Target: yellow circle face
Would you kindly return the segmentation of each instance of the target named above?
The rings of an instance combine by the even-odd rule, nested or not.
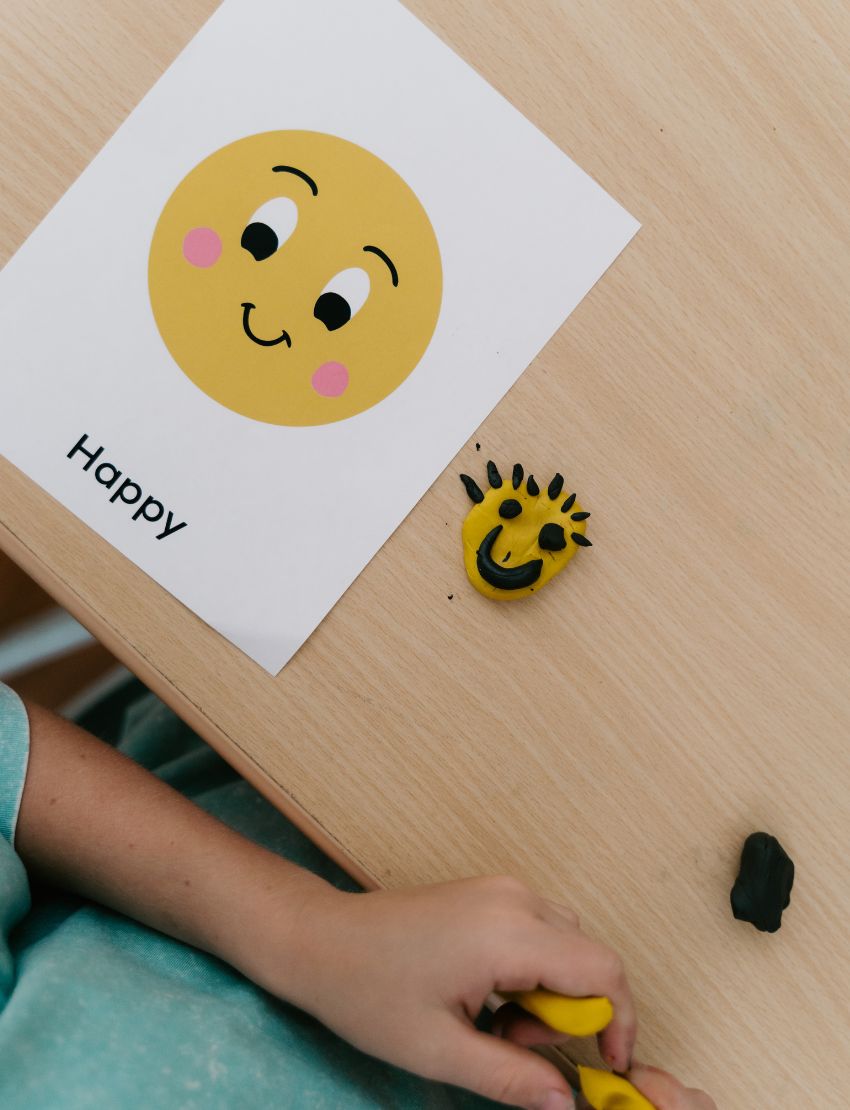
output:
[[[521,464],[514,465],[510,481],[503,479],[492,460],[486,465],[489,487],[485,493],[474,479],[467,475],[460,476],[473,503],[461,527],[466,572],[473,586],[485,596],[495,600],[515,600],[537,592],[567,565],[579,548],[593,546],[585,535],[589,514],[565,487],[563,476],[557,473],[546,488],[541,489],[531,474],[523,484],[525,476]]]
[[[380,402],[408,376],[424,354],[436,325],[442,297],[442,273],[438,243],[427,215],[413,191],[385,162],[361,147],[332,135],[305,131],[275,131],[240,139],[207,157],[183,179],[165,205],[154,232],[149,259],[149,288],[152,308],[160,334],[176,363],[200,389],[227,408],[261,422],[294,426],[326,424],[351,417]]]

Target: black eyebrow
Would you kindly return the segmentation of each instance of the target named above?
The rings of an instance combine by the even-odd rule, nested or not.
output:
[[[318,189],[314,180],[304,172],[292,166],[280,165],[273,167],[273,172],[285,172],[290,173],[304,180],[309,186],[314,196],[318,195]]]
[[[395,265],[386,253],[376,246],[367,245],[363,247],[363,252],[370,252],[375,254],[383,260],[389,269],[392,279],[393,286],[398,286],[398,274]]]

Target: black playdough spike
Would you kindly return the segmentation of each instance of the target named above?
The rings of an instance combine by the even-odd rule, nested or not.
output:
[[[576,493],[571,493],[561,506],[561,512],[565,513],[569,512],[573,505],[576,499]]]
[[[554,501],[561,494],[564,483],[564,478],[559,472],[555,475],[549,484],[547,492],[550,499]]]
[[[487,464],[487,472],[488,480],[492,488],[499,488],[503,485],[501,476],[495,463],[491,460]]]
[[[591,515],[590,512],[585,511],[582,511],[571,514],[570,519],[574,521],[581,521],[587,519]]]
[[[579,546],[588,547],[592,546],[591,541],[584,535],[576,532],[572,532],[571,535],[572,540]]]
[[[472,501],[476,503],[481,503],[484,499],[484,495],[480,488],[473,478],[465,474],[460,474],[460,479],[464,485],[467,492]]]
[[[522,465],[518,463],[514,465],[512,475],[512,483],[514,490],[518,489],[523,479],[524,473]]]
[[[534,475],[529,475],[527,482],[527,491],[530,496],[536,496],[541,492],[533,476]]]

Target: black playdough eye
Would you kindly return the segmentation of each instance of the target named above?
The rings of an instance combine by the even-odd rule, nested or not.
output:
[[[522,508],[520,502],[512,498],[504,500],[500,505],[499,510],[499,516],[505,519],[511,519],[516,517],[521,514]]]
[[[296,203],[287,197],[275,197],[264,204],[255,212],[242,234],[241,246],[251,254],[256,261],[261,261],[270,257],[288,240],[295,228],[298,214]]]
[[[362,307],[369,295],[370,285],[368,274],[361,268],[355,267],[339,272],[329,281],[317,299],[313,311],[314,317],[322,322],[329,331],[334,331],[346,324]]]
[[[558,551],[563,550],[566,546],[566,539],[563,527],[557,524],[547,523],[541,528],[538,539],[539,547],[543,550]]]

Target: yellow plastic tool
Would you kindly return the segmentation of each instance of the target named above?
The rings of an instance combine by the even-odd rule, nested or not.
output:
[[[627,1080],[610,1072],[579,1066],[578,1069],[582,1094],[594,1110],[655,1110],[652,1104]]]
[[[506,992],[504,996],[538,1018],[551,1028],[569,1035],[580,1037],[594,1035],[606,1028],[613,1018],[613,1006],[607,997],[574,998],[540,989],[526,992]],[[626,1079],[609,1072],[578,1065],[581,1091],[593,1110],[655,1110],[652,1104]]]
[[[572,1036],[583,1037],[600,1033],[613,1019],[613,1006],[607,997],[574,998],[541,989],[531,991],[505,993],[504,998],[516,1003],[542,1021],[551,1028]]]

